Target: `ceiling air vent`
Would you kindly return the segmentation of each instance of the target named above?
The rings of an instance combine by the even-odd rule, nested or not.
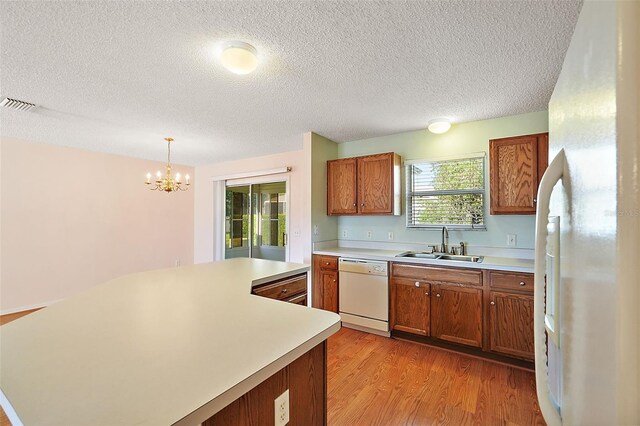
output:
[[[14,99],[10,98],[5,98],[0,102],[0,106],[5,107],[11,109],[23,111],[28,111],[34,108],[37,108],[35,104]]]

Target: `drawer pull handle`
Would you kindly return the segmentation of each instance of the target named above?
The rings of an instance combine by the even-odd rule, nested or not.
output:
[[[522,281],[518,284],[521,286],[525,286],[525,282],[523,281]]]
[[[427,292],[424,294],[428,296],[429,294],[429,292]]]
[[[282,289],[282,293],[287,293],[288,291],[286,288],[284,289]]]
[[[437,292],[436,297],[440,297],[442,296],[438,293]]]
[[[353,207],[357,207],[357,203],[355,203],[354,202]]]
[[[328,265],[326,266],[330,265],[330,262],[326,262],[325,265]]]
[[[491,301],[490,303],[491,305],[495,305],[495,301]]]
[[[335,283],[337,281],[334,279],[331,281]]]
[[[416,287],[419,287],[420,286],[420,282],[418,281],[416,281],[415,284]]]

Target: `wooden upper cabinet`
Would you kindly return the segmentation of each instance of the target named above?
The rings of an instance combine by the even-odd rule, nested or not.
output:
[[[490,158],[490,206],[491,214],[535,214],[537,191],[540,180],[547,166],[548,160],[548,133],[537,134],[490,140],[489,144]]]
[[[327,197],[327,207],[329,215],[344,215],[357,214],[357,197],[356,193],[357,185],[357,158],[347,158],[345,159],[327,161]]]
[[[366,156],[327,161],[327,215],[399,215],[401,210],[400,203],[400,155],[393,153],[386,153]]]

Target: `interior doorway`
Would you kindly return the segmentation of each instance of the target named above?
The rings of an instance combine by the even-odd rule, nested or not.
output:
[[[288,199],[287,194],[287,180],[278,182],[234,183],[228,182],[226,186],[225,201],[225,258],[246,257],[283,261],[287,260]]]

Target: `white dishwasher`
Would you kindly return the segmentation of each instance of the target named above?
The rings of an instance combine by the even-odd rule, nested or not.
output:
[[[339,258],[339,313],[344,326],[382,335],[389,336],[389,302],[388,269],[387,262],[348,258]]]

